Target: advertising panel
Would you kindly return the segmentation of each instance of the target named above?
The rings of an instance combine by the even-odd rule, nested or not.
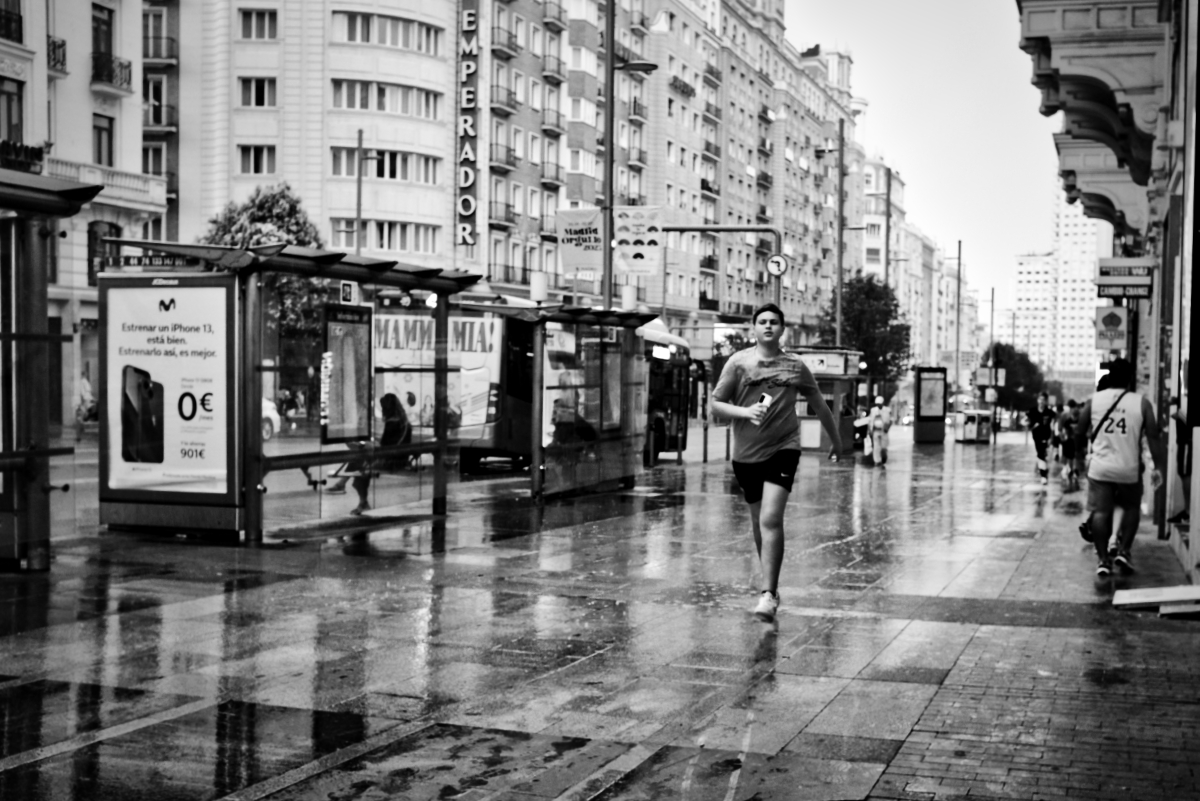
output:
[[[321,365],[321,440],[323,444],[359,441],[370,438],[372,422],[371,393],[372,374],[371,363],[372,309],[368,307],[330,304],[325,307],[325,344]]]
[[[945,373],[932,371],[921,375],[920,388],[918,403],[917,416],[922,418],[943,417],[946,411]]]
[[[614,263],[617,270],[635,275],[658,275],[662,273],[667,234],[660,229],[663,224],[661,208],[655,207],[631,206],[617,206],[614,210],[614,237],[616,244]]]
[[[1129,325],[1129,309],[1124,307],[1097,307],[1096,312],[1096,350],[1120,350],[1128,347]]]
[[[235,317],[235,284],[232,276],[133,275],[100,277],[100,326],[102,422],[101,499],[219,504],[235,501],[235,460],[236,398],[234,377]]]
[[[565,275],[577,280],[594,280],[598,271],[602,270],[603,258],[601,247],[602,233],[602,210],[596,209],[560,210],[555,215],[559,246]]]
[[[396,314],[380,313],[374,317],[374,353],[380,385],[377,389],[380,396],[393,392],[400,400],[414,428],[433,427],[433,375],[435,354],[434,321],[429,311]],[[450,335],[448,354],[448,424],[451,429],[483,426],[487,420],[490,393],[498,392],[501,379],[501,341],[503,320],[493,315],[473,316],[451,315],[449,319]],[[468,439],[472,436],[465,432],[461,436]]]

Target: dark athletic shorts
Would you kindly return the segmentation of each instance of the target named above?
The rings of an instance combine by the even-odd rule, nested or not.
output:
[[[764,483],[773,483],[790,492],[795,480],[800,455],[800,451],[795,449],[787,449],[776,452],[764,462],[733,462],[734,473],[748,503],[753,504],[762,501]]]
[[[1140,508],[1143,487],[1141,482],[1129,483],[1120,483],[1096,480],[1088,478],[1088,510],[1103,513],[1111,513],[1115,507],[1130,508]]]

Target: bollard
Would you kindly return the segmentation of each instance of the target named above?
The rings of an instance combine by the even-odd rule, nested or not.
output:
[[[707,463],[708,459],[708,433],[709,425],[707,417],[705,417],[702,424],[703,432],[703,440],[702,463]]]

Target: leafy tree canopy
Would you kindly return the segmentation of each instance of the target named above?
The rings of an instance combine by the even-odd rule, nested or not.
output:
[[[997,401],[1000,406],[1021,411],[1026,411],[1035,407],[1037,395],[1045,389],[1046,383],[1042,372],[1032,361],[1026,352],[1018,350],[1011,344],[994,342],[985,352],[981,360],[981,367],[988,367],[988,354],[994,351],[995,367],[1005,369],[1005,381],[1003,386],[997,388]]]
[[[725,364],[732,355],[738,351],[750,346],[755,341],[746,332],[740,329],[730,328],[726,332],[723,338],[716,338],[714,342],[714,349],[712,361],[712,374],[710,378],[714,384],[720,376]]]
[[[244,248],[275,242],[319,249],[323,247],[319,232],[306,215],[298,194],[285,182],[273,187],[258,187],[244,203],[238,204],[231,202],[219,213],[210,219],[208,231],[199,239],[199,243]],[[264,303],[264,321],[269,331],[285,338],[314,338],[319,336],[324,304],[329,300],[330,281],[276,273],[264,273],[262,280]]]
[[[854,277],[843,284],[842,301],[843,320],[842,341],[844,347],[862,351],[867,375],[886,381],[895,381],[908,371],[912,357],[909,324],[903,321],[899,302],[892,289],[872,275]],[[823,312],[818,330],[821,344],[832,345],[836,342],[836,297]]]

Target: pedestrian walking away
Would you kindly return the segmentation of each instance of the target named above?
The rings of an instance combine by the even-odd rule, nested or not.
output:
[[[1058,416],[1057,424],[1058,436],[1061,444],[1062,466],[1061,477],[1065,491],[1075,491],[1079,489],[1079,471],[1076,457],[1075,430],[1079,417],[1079,405],[1076,400],[1072,399],[1068,401],[1066,410]]]
[[[868,433],[872,442],[872,453],[875,464],[882,466],[886,464],[888,456],[888,436],[892,423],[890,409],[884,405],[884,396],[875,396],[874,404],[868,417]]]
[[[1149,399],[1133,391],[1135,379],[1133,365],[1123,358],[1111,362],[1106,388],[1101,389],[1082,405],[1076,443],[1078,449],[1092,447],[1087,469],[1091,540],[1098,556],[1097,576],[1106,577],[1112,573],[1114,563],[1124,571],[1133,571],[1131,548],[1140,520],[1143,465],[1141,458],[1141,443],[1144,436],[1154,463],[1150,481],[1155,489],[1161,484],[1165,452],[1157,416]],[[1109,543],[1116,508],[1122,511],[1115,552],[1110,551]]]
[[[766,304],[755,311],[751,318],[757,343],[734,354],[726,363],[711,397],[712,414],[732,420],[734,472],[749,507],[754,541],[760,564],[762,584],[754,615],[765,622],[773,622],[779,605],[778,582],[784,554],[784,510],[797,471],[800,454],[800,428],[794,405],[801,394],[816,413],[832,443],[829,459],[836,461],[843,448],[836,420],[811,372],[799,356],[784,352],[779,344],[784,331],[784,313],[774,304]]]
[[[1037,407],[1029,413],[1028,417],[1037,456],[1037,469],[1040,480],[1043,485],[1048,484],[1048,470],[1049,444],[1054,432],[1056,420],[1056,413],[1048,404],[1048,394],[1044,392],[1037,396]]]

